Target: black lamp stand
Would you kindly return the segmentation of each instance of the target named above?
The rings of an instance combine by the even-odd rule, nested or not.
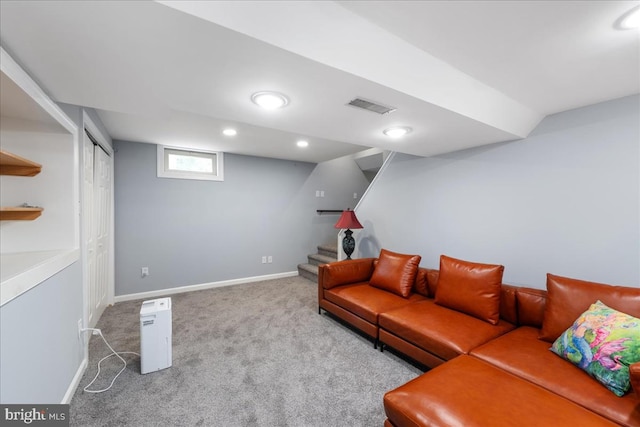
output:
[[[354,252],[355,246],[355,240],[352,236],[353,232],[349,229],[346,229],[344,238],[343,238],[342,242],[343,250],[347,256],[347,260],[351,259],[350,255]]]

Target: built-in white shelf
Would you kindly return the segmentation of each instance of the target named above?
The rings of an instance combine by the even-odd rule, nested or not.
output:
[[[46,280],[80,259],[79,240],[78,128],[4,49],[0,48],[0,136],[2,140],[2,149],[0,153],[0,180],[2,188],[0,195],[0,285],[0,305],[3,305]]]
[[[0,255],[0,306],[8,302],[67,267],[79,259],[79,249],[72,250],[39,251],[20,253],[7,253]]]

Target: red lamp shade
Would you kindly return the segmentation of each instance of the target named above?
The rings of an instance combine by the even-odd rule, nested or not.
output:
[[[341,216],[337,222],[334,227],[338,229],[362,229],[363,227],[358,220],[356,216],[354,211],[348,210],[342,212]]]

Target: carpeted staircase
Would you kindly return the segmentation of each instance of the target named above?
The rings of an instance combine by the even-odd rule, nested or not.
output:
[[[321,245],[317,247],[318,251],[317,253],[308,255],[308,263],[298,265],[298,271],[300,276],[317,283],[318,273],[318,267],[319,265],[337,261],[337,246],[325,245]]]

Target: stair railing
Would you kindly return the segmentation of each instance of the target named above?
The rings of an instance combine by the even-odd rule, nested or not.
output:
[[[319,209],[315,211],[320,215],[325,214],[340,214],[344,211],[340,209]]]

